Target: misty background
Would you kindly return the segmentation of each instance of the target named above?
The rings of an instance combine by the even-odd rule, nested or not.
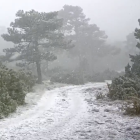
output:
[[[7,0],[3,1],[1,1],[0,8],[0,26],[3,27],[8,27],[11,21],[15,20],[15,14],[18,10],[22,9],[26,11],[33,9],[40,12],[47,12],[60,10],[65,5],[69,5],[78,6],[82,7],[84,12],[86,16],[90,18],[92,23],[96,23],[101,29],[105,31],[108,36],[108,41],[112,42],[117,41],[121,41],[125,40],[126,36],[127,35],[133,31],[138,26],[138,22],[137,21],[139,17],[140,9],[139,10],[140,1],[138,0],[133,0],[135,1],[129,0],[104,0],[106,1],[100,0],[71,0],[59,0],[59,2],[58,2],[54,0],[48,1],[50,0],[27,0],[21,1],[15,0],[13,1]]]
[[[86,18],[90,18],[89,24],[96,24],[98,28],[102,31],[104,31],[107,37],[105,43],[106,49],[102,50],[103,57],[99,56],[95,57],[98,59],[85,58],[90,62],[88,63],[93,63],[91,69],[86,72],[90,73],[104,71],[109,69],[110,70],[123,71],[125,66],[129,61],[129,53],[133,54],[138,53],[135,46],[137,41],[134,36],[134,31],[137,26],[138,28],[138,22],[140,10],[139,8],[140,2],[139,0],[110,0],[82,0],[60,0],[57,2],[54,0],[48,1],[50,0],[33,0],[27,1],[29,0],[20,1],[16,0],[12,1],[6,0],[1,2],[0,9],[0,35],[7,32],[7,28],[10,24],[16,18],[15,15],[18,10],[28,11],[33,9],[39,12],[43,12],[60,11],[63,7],[65,5],[80,6],[83,10],[83,12],[86,16]],[[50,69],[58,68],[64,67],[62,68],[72,70],[77,68],[79,61],[75,56],[70,55],[66,52],[61,52],[63,53],[58,53],[58,59],[48,65]],[[3,54],[3,49],[12,47],[13,44],[5,41],[0,36],[0,53]],[[74,51],[76,50],[75,46]]]

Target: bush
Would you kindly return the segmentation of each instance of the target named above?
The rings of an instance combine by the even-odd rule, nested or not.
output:
[[[1,118],[8,115],[10,113],[15,111],[17,106],[19,105],[23,105],[25,103],[25,99],[26,93],[30,91],[32,87],[35,83],[34,77],[33,77],[31,73],[26,73],[22,71],[24,70],[17,71],[19,72],[14,71],[11,69],[6,68],[6,67],[1,65],[0,68],[0,118]]]
[[[124,109],[126,114],[135,115],[139,115],[140,113],[140,99],[136,97],[132,97],[123,105],[123,109]]]
[[[126,114],[135,115],[136,115],[140,114],[140,79],[137,77],[133,75],[133,77],[131,74],[131,77],[127,77],[126,75],[124,76],[122,76],[113,80],[111,85],[108,85],[109,90],[108,97],[114,100],[125,100],[125,104],[122,107]]]
[[[77,85],[86,83],[87,82],[104,82],[106,80],[111,80],[116,77],[119,77],[121,74],[117,72],[113,71],[107,70],[101,73],[93,73],[92,75],[88,75],[85,73],[83,73],[78,70],[76,70],[72,72],[70,70],[64,69],[60,67],[57,67],[53,69],[48,71],[48,75],[51,77],[51,81],[54,82],[62,83],[71,84]]]
[[[113,79],[118,77],[122,75],[122,73],[119,73],[115,71],[105,70],[104,72],[96,73],[91,74],[93,75],[87,76],[86,75],[86,80],[89,82],[104,82],[106,80],[113,80]]]
[[[97,100],[102,99],[106,98],[104,97],[106,96],[102,93],[100,92],[96,94],[96,98]]]
[[[125,68],[125,75],[121,77],[114,79],[111,85],[108,85],[109,91],[109,92],[108,96],[112,99],[119,99],[124,100],[128,99],[127,103],[125,107],[125,111],[130,114],[140,114],[140,54],[132,55],[131,54],[129,55],[132,63],[132,65],[130,65],[128,64]],[[136,29],[134,34],[136,39],[140,39],[140,29],[136,28]],[[138,42],[136,46],[139,50],[140,48],[140,42]],[[140,18],[139,21],[138,19],[139,23],[140,23]]]
[[[60,83],[73,84],[75,85],[84,84],[84,83],[83,79],[81,75],[75,72],[70,72],[72,73],[63,73],[59,74],[61,73],[55,75],[51,77],[51,82],[56,82]]]
[[[114,100],[125,100],[135,96],[135,97],[139,97],[140,95],[140,81],[139,79],[135,77],[135,79],[133,76],[133,78],[122,76],[113,80],[111,85],[108,85],[109,91],[108,97]]]

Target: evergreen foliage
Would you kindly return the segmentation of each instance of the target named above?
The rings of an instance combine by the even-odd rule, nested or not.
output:
[[[114,100],[118,100],[116,99],[123,100],[127,100],[127,102],[124,108],[126,112],[126,113],[133,114],[140,114],[140,54],[135,54],[137,55],[130,55],[131,61],[132,62],[132,66],[131,66],[128,64],[125,68],[125,75],[120,77],[113,80],[111,85],[108,85],[109,91],[108,97]],[[140,29],[136,29],[134,34],[136,38],[136,39],[140,40]],[[139,40],[136,46],[139,50],[140,49],[140,45]],[[140,20],[138,20],[139,22],[140,24]]]
[[[7,28],[8,32],[7,34],[3,34],[2,36],[6,41],[11,42],[15,44],[13,48],[8,48],[3,50],[6,54],[6,58],[10,61],[11,61],[10,57],[13,56],[17,52],[18,56],[12,60],[19,60],[23,63],[21,64],[16,64],[19,66],[23,66],[28,65],[34,63],[36,64],[37,73],[38,77],[38,83],[42,83],[42,82],[41,61],[44,60],[49,61],[53,61],[57,59],[57,57],[53,54],[53,50],[56,48],[68,49],[69,45],[72,41],[65,41],[64,39],[64,35],[61,29],[61,28],[63,24],[63,20],[57,17],[57,12],[43,13],[45,12],[38,12],[34,10],[24,12],[23,10],[19,10],[16,14],[16,18],[14,22],[11,22],[10,26],[11,27]]]
[[[10,112],[11,113],[15,111],[18,105],[23,105],[25,102],[25,97],[27,92],[29,92],[35,83],[35,79],[34,78],[30,72],[26,73],[22,70],[21,70],[17,72],[11,69],[6,68],[5,66],[1,65],[0,68],[0,118],[2,118],[8,116]]]

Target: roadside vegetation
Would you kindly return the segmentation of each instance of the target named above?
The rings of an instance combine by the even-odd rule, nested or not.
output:
[[[17,106],[26,104],[25,103],[25,97],[28,92],[30,92],[35,83],[35,79],[30,72],[25,72],[21,70],[19,71],[15,71],[11,69],[9,69],[2,65],[0,65],[0,118],[3,118],[8,116],[8,115],[16,110]]]
[[[121,77],[116,78],[113,80],[111,85],[108,85],[109,91],[108,97],[113,100],[125,100],[126,102],[123,108],[126,112],[126,114],[137,115],[139,115],[140,113],[140,54],[131,55],[130,53],[130,60],[131,58],[132,65],[130,65],[128,64],[125,68],[125,72],[124,76],[119,76]],[[140,36],[140,29],[136,29],[134,34],[136,39],[138,40],[138,42],[136,46],[139,50],[140,48],[140,42],[139,44]],[[140,24],[140,19],[139,22]]]
[[[106,80],[112,80],[112,84],[108,85],[109,91],[108,97],[113,100],[124,100],[128,101],[124,109],[128,112],[132,112],[135,114],[140,114],[140,105],[139,101],[140,95],[140,72],[139,61],[140,55],[130,55],[131,60],[130,65],[128,64],[125,69],[125,74],[123,71],[124,66],[130,59],[126,56],[131,52],[134,54],[139,52],[132,48],[138,38],[140,40],[140,30],[136,28],[135,34],[136,40],[132,33],[128,35],[125,44],[125,48],[111,45],[107,43],[107,36],[105,32],[98,27],[95,23],[91,23],[90,19],[83,13],[83,9],[78,6],[65,5],[61,10],[47,13],[33,10],[27,11],[19,10],[16,14],[15,20],[11,23],[6,32],[1,34],[2,40],[13,44],[8,47],[4,46],[3,53],[0,57],[1,64],[0,67],[0,118],[6,117],[11,113],[15,111],[18,106],[24,104],[26,94],[31,91],[33,87],[36,83],[41,84],[48,80],[51,83],[62,83],[66,84],[79,85],[91,82],[103,82]],[[105,97],[101,95],[97,95],[97,99],[101,99]],[[138,43],[136,48],[140,48],[140,44]],[[120,73],[119,70],[123,70]]]

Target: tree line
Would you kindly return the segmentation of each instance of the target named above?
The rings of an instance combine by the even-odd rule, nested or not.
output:
[[[4,49],[5,55],[0,60],[5,61],[11,62],[12,61],[16,61],[16,65],[20,67],[25,67],[30,65],[34,65],[37,71],[38,83],[42,83],[42,62],[45,62],[45,66],[48,68],[50,62],[57,60],[58,52],[63,52],[63,51],[67,52],[72,59],[76,58],[78,61],[79,72],[82,76],[85,72],[89,73],[93,73],[96,68],[96,63],[100,63],[100,59],[104,59],[108,55],[116,55],[120,53],[119,49],[107,44],[107,34],[103,31],[95,24],[90,23],[90,19],[86,17],[84,13],[82,8],[78,6],[65,5],[60,11],[51,12],[47,13],[43,12],[38,12],[34,10],[28,11],[19,10],[16,14],[16,19],[11,23],[9,28],[7,28],[7,34],[2,34],[2,38],[7,41],[14,43],[14,47]],[[17,57],[13,57],[16,53]]]

